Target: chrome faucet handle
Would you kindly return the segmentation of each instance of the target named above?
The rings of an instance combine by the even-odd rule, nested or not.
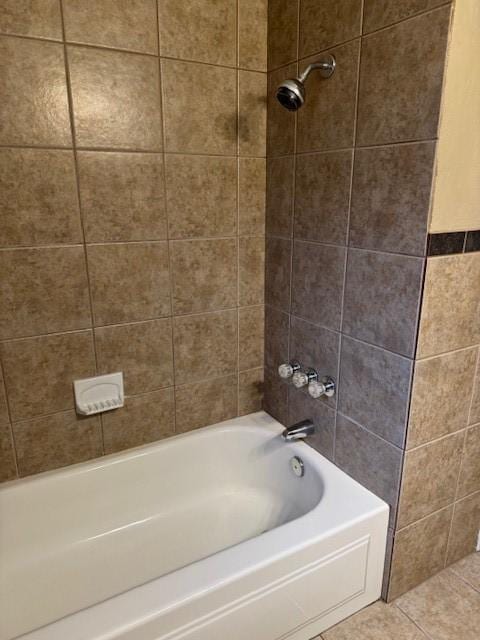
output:
[[[300,368],[300,364],[294,361],[289,363],[282,363],[278,368],[278,372],[279,376],[283,379],[287,379],[292,377]]]
[[[328,376],[323,377],[321,381],[317,380],[312,380],[308,385],[308,392],[311,397],[316,399],[323,396],[332,397],[335,393],[336,389],[336,385],[334,379]]]
[[[308,385],[312,382],[317,380],[318,376],[317,372],[313,369],[309,368],[304,371],[300,370],[295,372],[292,378],[293,385],[298,389],[299,389]]]

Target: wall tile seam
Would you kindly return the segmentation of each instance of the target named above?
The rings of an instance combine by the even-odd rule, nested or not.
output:
[[[422,358],[415,358],[415,364],[420,363],[426,362],[437,359],[437,358],[441,358],[460,353],[463,351],[467,351],[476,349],[480,349],[480,343],[473,343],[473,344],[461,347],[451,350],[443,352],[433,355],[426,356]]]
[[[411,448],[405,449],[405,453],[408,454],[412,453],[438,443],[449,438],[452,438],[462,433],[465,433],[468,428],[468,425],[464,425],[454,431],[444,434],[433,439]]]
[[[246,72],[268,74],[267,68],[262,69],[239,66],[237,64],[233,65],[224,64],[219,62],[212,63],[199,60],[192,58],[184,58],[166,55],[159,53],[152,53],[135,49],[122,48],[109,46],[96,43],[89,43],[63,39],[56,39],[37,36],[2,32],[0,30],[0,38],[5,37],[60,45],[64,45],[71,48],[75,47],[87,49],[93,49],[101,51],[110,51],[118,53],[129,54],[150,58],[171,61],[177,61],[213,67],[219,67],[225,69],[242,71]]]
[[[75,329],[55,331],[0,339],[0,344],[9,343],[47,337],[81,333],[88,331],[94,331],[98,329],[120,327],[140,324],[160,320],[173,319],[219,313],[238,310],[257,308],[265,305],[262,302],[246,305],[240,304],[230,307],[214,309],[207,309],[203,311],[198,311],[182,314],[172,314],[142,318],[125,322],[104,324],[75,328]]]
[[[444,567],[449,566],[448,559],[453,538],[453,526],[456,513],[457,505],[465,499],[469,499],[473,496],[477,494],[480,496],[480,491],[477,490],[457,500],[453,503],[452,516],[450,521],[446,547],[445,550],[444,563]]]
[[[415,254],[382,250],[356,246],[347,242],[347,244],[337,243],[330,243],[314,240],[305,239],[301,237],[293,235],[287,236],[288,235],[273,234],[266,231],[266,238],[285,240],[292,240],[298,243],[324,246],[329,247],[343,248],[359,252],[401,257],[408,258],[412,258],[421,260],[425,260],[426,258],[425,254]]]
[[[3,394],[5,399],[5,403],[7,412],[7,418],[6,425],[8,429],[10,442],[12,450],[14,466],[15,470],[15,477],[19,478],[19,467],[17,453],[17,449],[13,430],[12,421],[12,416],[11,409],[6,387],[5,378],[5,374],[4,365],[2,359],[2,353],[0,349],[0,366],[1,386],[3,390]]]
[[[390,24],[386,25],[374,30],[368,32],[362,33],[362,38],[369,38],[377,34],[394,28],[399,25],[404,23],[411,22],[419,18],[442,10],[446,7],[451,5],[456,0],[445,0],[443,3],[435,7],[422,10],[414,14]]]
[[[405,452],[403,448],[397,444],[394,443],[374,432],[356,420],[352,418],[342,411],[337,409],[336,412],[340,416],[347,419],[350,423],[351,422],[362,430],[366,432],[370,435],[382,442],[392,447],[399,453],[403,455]]]
[[[235,376],[237,373],[236,369],[221,376],[215,376],[192,380],[186,383],[173,384],[157,387],[133,394],[125,394],[125,399],[137,398],[150,395],[162,391],[173,390],[175,394],[178,389],[185,388],[190,386],[210,382],[221,381],[228,377]],[[29,422],[33,422],[42,419],[48,418],[59,415],[75,412],[75,407],[72,393],[72,406],[69,408],[35,415],[27,418],[23,418],[19,420],[10,420],[7,425],[14,429],[16,425],[20,425]],[[264,369],[262,365],[253,367],[249,367],[240,371],[239,373],[246,373]],[[80,421],[83,416],[79,416]],[[97,414],[100,416],[105,414]]]
[[[157,155],[166,157],[171,156],[182,156],[206,158],[212,158],[235,159],[246,160],[250,159],[267,160],[266,154],[264,155],[220,153],[215,153],[207,152],[203,153],[187,151],[178,151],[160,148],[156,149],[152,149],[129,147],[114,147],[76,146],[77,152],[104,153]],[[0,150],[4,149],[11,150],[54,151],[58,151],[73,152],[73,146],[22,144],[0,144]]]
[[[280,306],[274,304],[268,301],[265,301],[265,307],[270,308],[285,315],[290,315],[295,318],[320,329],[328,331],[332,333],[340,335],[366,346],[372,347],[381,351],[387,354],[396,356],[408,361],[413,364],[416,362],[415,358],[398,352],[387,349],[383,346],[360,339],[351,335],[340,329],[336,329],[322,324],[313,322],[309,319],[307,319]],[[255,307],[259,305],[251,305]]]
[[[166,238],[156,238],[136,240],[109,240],[87,241],[85,247],[98,246],[127,245],[156,244],[165,244],[168,242],[174,243],[204,241],[218,241],[231,240],[236,238],[249,239],[262,239],[266,237],[264,234],[236,233],[231,235],[211,236],[197,236]],[[54,244],[18,245],[0,246],[0,253],[10,251],[33,250],[53,250],[61,248],[82,248],[85,244],[73,243],[60,243]]]
[[[63,54],[69,121],[72,144],[78,211],[81,231],[83,242],[83,249],[87,292],[90,310],[91,324],[93,329],[95,320],[92,284],[86,244],[85,221],[82,207],[82,203],[79,166],[76,145],[76,127],[74,113],[74,107],[69,58],[67,45],[65,43],[65,22],[63,2],[64,1],[60,0],[59,5],[63,45]],[[99,361],[95,335],[92,330],[91,338],[93,350],[94,363],[94,370],[96,374],[99,369]],[[100,418],[101,444],[102,454],[105,454],[105,441],[102,418]],[[14,432],[13,425],[11,430]]]
[[[267,67],[267,73],[274,73],[280,69],[296,62],[301,62],[311,57],[319,55],[328,51],[331,49],[339,47],[358,39],[365,39],[375,35],[381,32],[386,31],[406,22],[412,21],[418,18],[442,9],[452,4],[452,0],[447,0],[446,2],[436,7],[423,10],[394,22],[371,31],[364,31],[362,27],[361,31],[355,37],[340,41],[334,43],[328,47],[320,49],[301,57],[301,58],[297,55],[297,59],[291,59],[290,61],[278,66]],[[362,13],[362,24],[364,20],[363,11]]]
[[[353,148],[360,150],[364,150],[387,149],[393,147],[418,145],[438,142],[438,137],[428,137],[426,138],[416,138],[386,142],[364,145],[358,144],[354,147],[349,146],[343,147],[336,147],[313,150],[306,151],[297,153],[298,156],[332,153],[343,151],[347,151]],[[283,154],[275,154],[271,152],[266,155],[267,159],[273,160],[278,158],[291,157],[293,153]]]
[[[457,501],[453,500],[447,504],[435,510],[400,528],[395,528],[395,537],[399,534],[428,519],[436,515],[441,512],[445,511],[452,508],[452,519],[453,517],[453,508]]]

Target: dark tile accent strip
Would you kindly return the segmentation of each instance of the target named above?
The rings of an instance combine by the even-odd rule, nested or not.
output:
[[[480,251],[480,229],[475,231],[468,231],[466,238],[464,251],[469,252]]]
[[[453,232],[447,233],[429,234],[428,243],[427,256],[433,256],[446,255],[459,253],[463,253],[465,241],[466,232]]]
[[[427,257],[480,251],[480,230],[467,230],[469,231],[440,233],[428,235]]]

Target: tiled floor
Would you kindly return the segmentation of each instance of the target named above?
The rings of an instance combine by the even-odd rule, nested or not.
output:
[[[480,640],[480,553],[474,553],[446,569],[390,604],[377,602],[328,630],[313,640]]]

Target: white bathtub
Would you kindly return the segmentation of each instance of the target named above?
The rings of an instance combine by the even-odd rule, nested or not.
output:
[[[307,639],[380,597],[389,507],[304,443],[285,443],[280,436],[282,426],[264,413],[258,413],[117,455],[4,485],[0,492],[0,639],[7,640],[25,633],[24,640],[221,640],[272,640],[280,638]],[[289,463],[294,455],[301,457],[305,466],[305,477],[296,477]]]

